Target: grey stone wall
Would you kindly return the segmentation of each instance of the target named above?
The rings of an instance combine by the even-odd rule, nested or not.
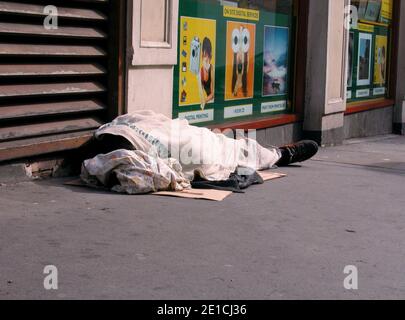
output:
[[[272,128],[257,130],[257,141],[264,146],[280,146],[301,140],[303,135],[302,127],[302,123],[296,123]]]
[[[365,137],[388,134],[393,134],[393,110],[392,106],[387,108],[379,109],[363,112],[357,113],[350,115],[345,116],[344,127],[344,133],[345,139]]]

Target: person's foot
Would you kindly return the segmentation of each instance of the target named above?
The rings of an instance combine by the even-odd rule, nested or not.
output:
[[[305,140],[297,143],[284,146],[279,148],[282,154],[281,158],[277,164],[279,166],[287,166],[294,163],[303,162],[310,159],[317,154],[319,148],[317,143],[313,141],[309,140]]]

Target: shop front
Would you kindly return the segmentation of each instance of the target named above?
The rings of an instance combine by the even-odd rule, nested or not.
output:
[[[74,1],[68,6],[61,0],[52,1],[59,10],[60,29],[48,30],[41,27],[47,15],[43,8],[49,3],[44,0],[0,1],[0,162],[75,149],[90,138],[95,128],[121,114],[148,109],[172,118],[186,119],[192,124],[220,130],[231,129],[255,130],[258,142],[264,145],[280,145],[308,137],[324,145],[341,144],[345,139],[391,133],[404,134],[405,112],[405,22],[405,5],[399,0],[183,0]]]
[[[306,70],[302,66],[305,62],[305,46],[297,46],[305,37],[307,2],[287,0],[277,1],[215,1],[185,0],[180,2],[178,28],[178,61],[174,69],[173,98],[173,117],[187,120],[195,125],[213,128],[262,129],[259,139],[264,142],[267,128],[284,124],[292,124],[300,122],[302,118],[304,75]]]
[[[398,68],[398,63],[403,59],[398,59],[398,47],[399,41],[398,34],[400,30],[400,13],[401,9],[399,1],[388,0],[376,1],[352,1],[352,13],[354,17],[349,32],[348,58],[347,67],[347,109],[345,115],[345,138],[392,133],[395,129],[395,114],[403,107],[396,104],[396,99]]]
[[[220,129],[257,129],[259,142],[263,142],[267,129],[284,125],[288,125],[288,134],[295,135],[275,142],[284,143],[297,139],[302,127],[305,85],[307,21],[308,1],[287,0],[255,1],[184,0],[178,1],[158,1],[166,9],[159,12],[172,12],[172,19],[167,20],[166,28],[159,28],[156,35],[148,40],[155,40],[153,48],[142,46],[142,21],[147,15],[156,17],[159,13],[151,7],[149,12],[140,10],[144,16],[136,12],[136,8],[146,8],[144,1],[134,0],[133,31],[139,28],[141,33],[132,38],[133,58],[129,67],[128,86],[128,111],[142,109],[147,102],[148,108],[174,118],[186,119],[194,125]],[[146,99],[138,92],[150,92],[159,89],[161,98],[154,96]],[[170,35],[165,42],[157,35],[168,29]],[[139,81],[145,70],[156,75],[145,81],[145,76]],[[286,135],[281,130],[277,136]],[[148,56],[143,59],[138,58],[144,54]],[[160,44],[155,43],[159,38]]]
[[[134,0],[132,49],[133,57],[128,76],[128,111],[148,108],[174,118],[187,119],[190,123],[211,128],[255,130],[259,142],[268,145],[287,143],[304,138],[311,138],[323,145],[340,144],[347,138],[393,132],[393,116],[403,105],[394,99],[398,73],[396,68],[401,61],[397,47],[401,19],[395,17],[395,5],[401,13],[399,1],[361,1],[364,11],[363,16],[358,3],[342,0],[319,1],[315,0],[266,0],[238,1],[204,0],[158,1],[166,9],[159,11],[173,14],[161,31],[171,34],[166,38],[158,36],[161,45],[143,46],[142,23],[152,16],[156,19],[157,12],[152,8],[147,12],[144,1]],[[351,8],[361,15],[352,19],[357,23],[350,26],[347,22],[351,17]],[[159,90],[159,96],[147,97],[142,93],[152,92]],[[373,12],[375,2],[379,4],[377,12]]]
[[[173,116],[186,119],[191,123],[206,126],[231,124],[237,121],[252,121],[282,114],[293,114],[296,109],[294,101],[294,74],[296,57],[295,49],[297,18],[293,11],[298,2],[288,1],[251,1],[247,2],[186,0],[180,2],[179,23],[178,62],[174,70]]]

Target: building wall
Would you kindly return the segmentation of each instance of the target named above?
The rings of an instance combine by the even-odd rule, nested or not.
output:
[[[399,22],[399,31],[398,36],[400,40],[399,41],[397,59],[396,86],[395,108],[394,111],[394,129],[395,133],[405,135],[405,5],[404,1],[399,1],[399,8],[398,12],[400,21]]]
[[[128,113],[132,113],[135,111],[147,109],[163,114],[169,117],[172,117],[172,86],[167,84],[173,83],[173,66],[145,66],[143,67],[131,67],[128,72],[128,92],[127,101]]]
[[[177,60],[177,35],[178,13],[178,0],[128,0],[128,23],[129,37],[127,47],[127,85],[126,83],[127,112],[131,113],[138,110],[142,110],[146,109],[158,112],[170,117],[172,116],[173,74],[173,68]]]
[[[345,8],[348,4],[348,0],[310,0],[308,32],[308,49],[305,110],[304,119],[304,134],[308,137],[323,145],[338,144],[342,142],[344,137],[343,131],[344,113],[346,109],[346,69],[348,30],[344,27]]]
[[[287,125],[279,126],[265,129],[261,129],[257,131],[257,142],[264,146],[280,146],[292,143],[301,140],[303,137],[302,123],[293,123]]]
[[[393,106],[390,107],[363,112],[352,114],[345,116],[344,131],[344,138],[347,139],[383,135],[388,134],[392,134],[393,130]]]
[[[345,7],[351,3],[346,0],[310,0],[308,35],[308,49],[305,114],[304,123],[304,135],[317,141],[323,145],[330,145],[341,144],[344,139],[390,134],[396,129],[396,133],[404,134],[405,112],[405,62],[405,41],[400,40],[405,38],[405,4],[401,2],[401,7],[398,11],[400,16],[399,37],[399,50],[396,56],[397,61],[392,61],[398,65],[396,76],[396,105],[383,108],[360,112],[355,114],[345,115],[346,107],[346,89],[348,50],[348,30],[344,28]]]

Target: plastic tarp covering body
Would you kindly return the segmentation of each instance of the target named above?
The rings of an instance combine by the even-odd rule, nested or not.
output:
[[[117,150],[105,155],[100,155],[83,163],[81,178],[88,185],[97,187],[98,186],[109,187],[113,191],[121,193],[136,194],[144,194],[152,192],[165,191],[180,191],[190,188],[190,182],[183,176],[181,166],[176,159],[169,158],[165,159],[157,158],[148,155],[142,151]]]
[[[157,114],[152,111],[140,111],[119,117],[112,122],[101,127],[95,134],[96,138],[100,138],[104,135],[109,134],[125,137],[137,150],[142,151],[152,157],[164,159],[173,158],[177,160],[182,167],[184,175],[188,180],[192,181],[196,173],[203,178],[212,181],[219,181],[228,179],[232,173],[241,168],[248,168],[256,170],[264,170],[272,168],[281,158],[281,154],[278,148],[267,149],[261,146],[253,139],[232,139],[221,133],[216,133],[206,128],[202,128],[190,125],[187,120],[171,119],[161,114]]]

